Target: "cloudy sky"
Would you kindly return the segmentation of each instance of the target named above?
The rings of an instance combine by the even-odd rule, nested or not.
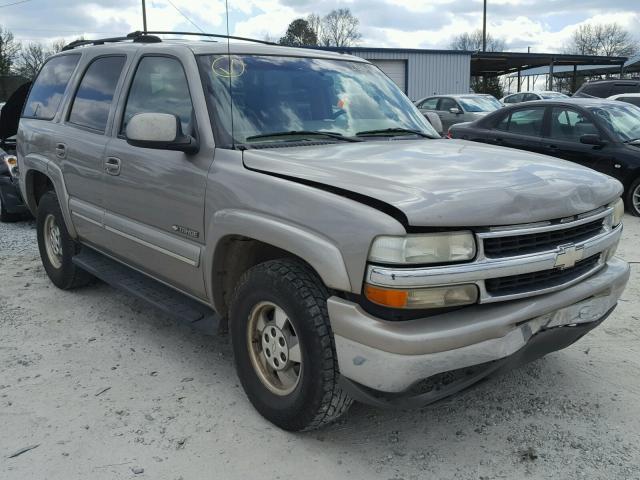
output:
[[[336,7],[349,7],[360,20],[363,39],[359,45],[416,48],[446,48],[455,34],[482,27],[482,0],[228,0],[230,29],[233,34],[261,38],[268,34],[275,38],[282,35],[290,21],[313,12],[322,15]],[[592,22],[619,22],[637,35],[640,22],[640,0],[489,0],[488,19],[490,33],[505,40],[511,51],[525,51],[528,45],[536,52],[560,51],[577,25]],[[0,0],[0,25],[11,30],[17,38],[25,43],[36,41],[46,42],[60,38],[72,39],[80,35],[88,37],[119,35],[142,28],[141,13],[141,0]],[[147,0],[148,29],[181,30],[226,33],[225,0]]]

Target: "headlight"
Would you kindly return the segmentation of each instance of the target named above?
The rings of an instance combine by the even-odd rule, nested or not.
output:
[[[478,299],[478,288],[474,285],[457,285],[438,287],[402,290],[398,289],[388,289],[366,284],[364,291],[365,295],[370,302],[380,305],[391,308],[420,309],[441,308],[465,305],[476,303]]]
[[[614,209],[612,217],[612,226],[614,227],[619,226],[622,220],[624,213],[624,203],[621,198],[614,202],[608,205],[608,207],[613,207]]]
[[[401,236],[380,236],[374,239],[369,255],[369,261],[386,264],[428,264],[454,262],[474,259],[476,252],[476,248],[473,234],[467,230],[458,232],[447,232]]]
[[[5,155],[3,159],[8,168],[9,172],[12,177],[15,177],[17,172],[17,157],[13,155]]]

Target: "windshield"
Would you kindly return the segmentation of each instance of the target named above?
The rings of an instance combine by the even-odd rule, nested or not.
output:
[[[225,146],[229,145],[308,140],[308,135],[268,137],[271,133],[294,132],[329,132],[333,134],[354,137],[358,132],[392,129],[399,129],[397,135],[416,137],[400,130],[411,130],[421,132],[436,139],[440,137],[418,110],[393,82],[376,67],[368,63],[310,58],[265,56],[241,56],[208,55],[197,58],[217,135]],[[313,141],[340,141],[329,136],[313,136]]]
[[[640,138],[640,108],[630,104],[621,104],[619,105],[614,104],[598,107],[591,107],[590,110],[601,120],[601,124],[621,140],[624,141],[632,141]]]
[[[542,92],[538,94],[544,99],[563,98],[568,98],[568,96],[564,94],[556,92]]]
[[[498,100],[491,96],[465,96],[457,99],[461,104],[466,112],[491,112],[502,108],[502,106]]]

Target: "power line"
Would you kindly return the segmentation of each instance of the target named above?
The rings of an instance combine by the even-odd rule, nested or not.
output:
[[[194,26],[202,33],[207,33],[201,28],[192,20],[179,9],[171,0],[167,0],[168,3],[179,13]],[[24,0],[27,1],[29,0]]]
[[[21,0],[19,1],[2,5],[0,5],[0,8],[2,8],[16,5],[26,3],[31,1],[33,0]]]

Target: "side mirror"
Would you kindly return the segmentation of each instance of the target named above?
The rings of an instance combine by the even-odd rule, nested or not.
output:
[[[460,109],[456,107],[453,107],[449,109],[449,112],[453,114],[460,114],[462,113]]]
[[[180,151],[187,153],[195,153],[200,149],[197,140],[191,136],[183,134],[180,120],[176,115],[161,113],[140,113],[133,116],[129,121],[126,128],[126,139],[129,144],[133,146],[145,148]]]
[[[599,135],[595,134],[585,134],[580,137],[580,143],[588,145],[591,145],[601,147],[607,144],[607,142],[602,139]]]

